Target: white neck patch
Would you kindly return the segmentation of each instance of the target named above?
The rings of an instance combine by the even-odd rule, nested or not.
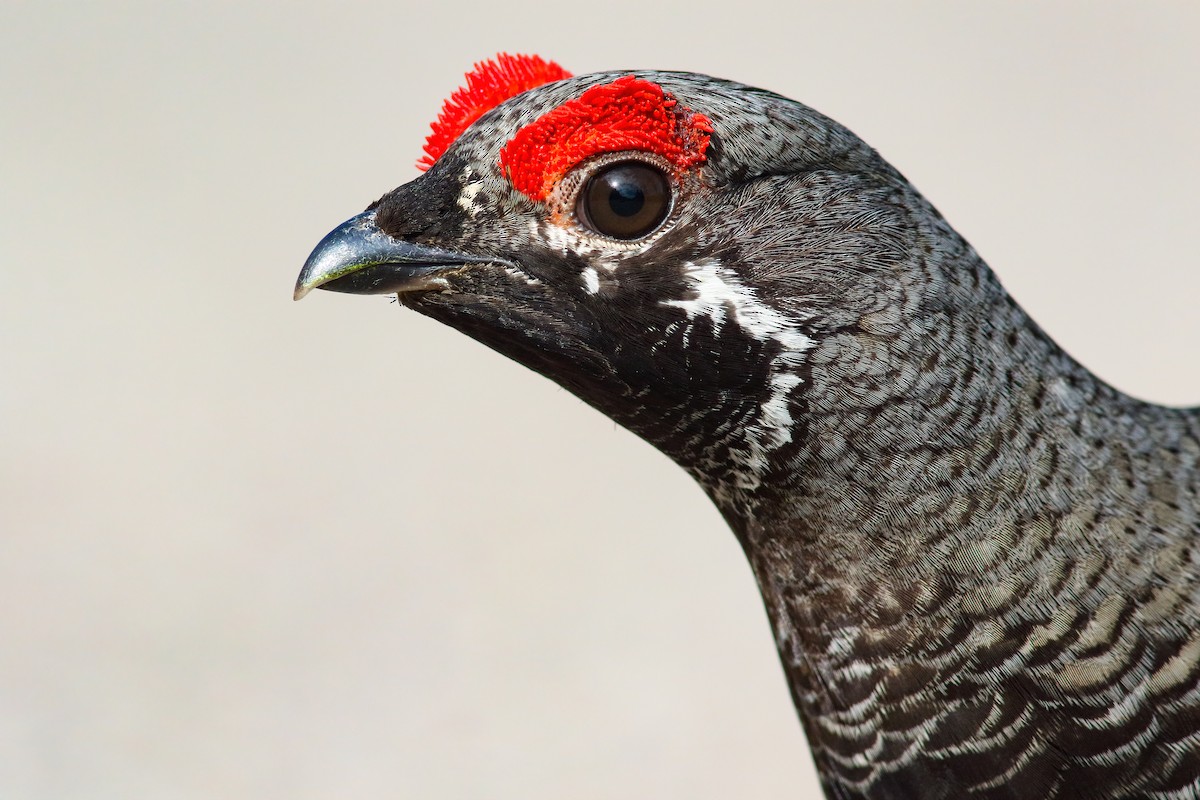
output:
[[[744,442],[731,448],[731,454],[742,469],[737,470],[736,489],[756,490],[761,484],[769,465],[767,458],[770,453],[791,441],[795,422],[789,410],[789,395],[802,382],[798,370],[805,362],[805,354],[816,343],[800,329],[798,321],[761,302],[733,271],[712,260],[684,263],[684,272],[696,294],[695,299],[662,301],[664,305],[683,309],[691,323],[701,316],[709,319],[716,334],[729,321],[759,342],[774,341],[780,350],[770,364],[769,397],[761,404],[758,416],[746,429]],[[691,324],[684,335],[684,345],[688,343]]]

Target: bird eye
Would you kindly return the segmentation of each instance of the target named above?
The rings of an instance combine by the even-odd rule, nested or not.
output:
[[[667,178],[659,169],[638,161],[616,163],[598,172],[589,179],[577,201],[576,214],[582,224],[596,232],[615,239],[632,240],[645,236],[658,227],[666,217],[670,207],[670,191]]]

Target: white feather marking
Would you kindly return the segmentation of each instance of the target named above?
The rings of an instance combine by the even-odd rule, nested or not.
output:
[[[664,305],[683,309],[690,322],[701,316],[708,317],[716,333],[730,320],[757,341],[774,341],[780,348],[771,365],[770,396],[761,404],[758,419],[748,427],[745,448],[741,453],[734,451],[734,457],[745,467],[738,488],[753,490],[760,486],[768,466],[768,454],[792,441],[793,420],[789,406],[790,393],[802,382],[796,371],[805,361],[805,353],[813,347],[814,341],[801,330],[798,320],[789,317],[760,301],[733,271],[712,260],[684,263],[684,272],[695,294],[693,299],[663,301]],[[690,338],[685,334],[685,346]]]
[[[470,217],[474,218],[480,211],[480,206],[475,200],[485,184],[481,181],[472,181],[465,183],[457,199],[457,203]]]
[[[598,293],[599,289],[599,277],[597,272],[594,268],[590,266],[584,269],[582,275],[585,288],[589,294],[594,295]]]
[[[503,270],[509,275],[523,280],[527,285],[534,286],[542,285],[542,282],[536,278],[520,270],[506,265]]]

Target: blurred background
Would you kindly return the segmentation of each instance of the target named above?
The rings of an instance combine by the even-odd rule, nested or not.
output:
[[[699,71],[763,86],[811,104],[857,131],[911,178],[989,261],[1018,300],[1072,353],[1118,387],[1160,402],[1200,404],[1200,263],[1195,254],[1200,124],[1200,6],[1189,3],[663,3],[43,3],[10,1],[0,14],[0,798],[426,798],[817,797],[816,783],[750,572],[733,538],[701,492],[665,458],[544,379],[385,299],[318,294],[296,306],[290,292],[301,262],[327,230],[412,176],[429,123],[472,63],[500,51],[542,53],[574,71],[646,67]]]

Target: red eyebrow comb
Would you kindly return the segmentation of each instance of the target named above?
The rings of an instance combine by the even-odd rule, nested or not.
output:
[[[418,161],[417,167],[423,171],[431,167],[436,161],[469,126],[485,113],[511,97],[543,84],[571,77],[570,73],[553,61],[547,61],[536,55],[513,55],[501,52],[495,58],[476,63],[472,71],[466,74],[466,84],[455,91],[445,102],[424,145],[425,156]]]
[[[670,162],[677,174],[704,162],[713,127],[709,118],[680,105],[674,97],[659,85],[630,74],[618,78],[610,83],[593,86],[579,96],[560,105],[519,130],[500,151],[501,168],[516,189],[534,200],[546,200],[557,182],[571,169],[585,159],[600,154],[630,150],[651,152]]]

